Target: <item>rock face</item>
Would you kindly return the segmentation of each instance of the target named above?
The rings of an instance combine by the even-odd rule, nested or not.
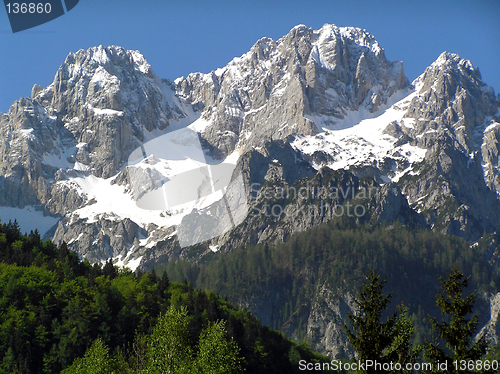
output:
[[[69,191],[50,181],[65,179],[67,170],[87,171],[97,177],[108,178],[115,175],[126,162],[131,151],[139,146],[144,139],[144,134],[154,130],[166,128],[171,120],[186,116],[173,100],[173,93],[169,83],[158,78],[139,52],[127,51],[120,47],[104,47],[99,46],[86,51],[81,50],[76,53],[70,53],[57,72],[52,84],[45,89],[37,85],[33,88],[31,97],[22,99],[13,104],[9,111],[0,118],[0,129],[3,142],[0,147],[2,177],[2,205],[20,206],[41,204],[45,206],[49,213],[63,215],[81,205],[86,199],[68,195]]]
[[[492,346],[497,346],[500,342],[500,326],[499,322],[500,310],[500,293],[488,296],[490,307],[490,317],[488,322],[482,329],[478,335],[483,336],[490,342]]]
[[[109,220],[114,215],[120,220],[127,218],[146,231],[147,243],[153,247],[152,238],[159,239],[159,232],[172,232],[153,219],[149,222],[103,210],[93,216],[81,218],[81,209],[88,211],[102,202],[87,189],[96,180],[108,180],[110,184],[123,187],[121,194],[130,194],[127,161],[132,151],[162,133],[185,126],[199,119],[203,126],[195,125],[203,145],[213,158],[223,158],[236,150],[243,155],[261,152],[270,161],[263,146],[280,140],[285,146],[293,137],[317,134],[322,125],[342,120],[351,112],[361,110],[371,114],[386,103],[395,92],[408,86],[401,62],[388,62],[374,37],[363,30],[326,25],[317,32],[301,24],[277,41],[267,38],[260,39],[248,53],[230,62],[226,67],[207,74],[195,73],[171,83],[157,77],[141,54],[118,47],[97,47],[70,53],[57,72],[52,84],[45,88],[35,85],[29,98],[18,100],[0,119],[0,133],[4,141],[0,145],[0,205],[22,208],[31,205],[55,217],[66,217],[55,231],[54,240],[72,242],[72,248],[88,258],[105,260],[107,256],[117,257],[130,243],[115,242],[107,252],[100,249],[92,256],[92,235],[86,240],[73,241],[83,229],[63,229],[70,221],[73,225],[90,224],[84,229],[94,232],[100,219]],[[306,161],[302,161],[304,171],[295,173],[295,158],[303,158],[289,147],[282,164],[289,170],[284,173],[288,179],[314,175]],[[249,173],[240,160],[242,174]],[[260,169],[263,165],[252,166]],[[156,227],[152,232],[148,227]]]
[[[225,67],[205,75],[197,73],[176,81],[178,94],[194,105],[204,108],[203,116],[210,124],[202,135],[218,157],[224,156],[232,152],[237,146],[247,151],[273,140],[283,140],[292,135],[311,135],[319,131],[314,117],[331,116],[341,119],[350,111],[356,111],[362,108],[374,113],[395,92],[409,85],[400,62],[390,62],[386,60],[384,53],[373,36],[357,28],[340,28],[334,25],[326,25],[316,32],[302,25],[294,28],[285,36],[277,41],[267,38],[260,39],[247,54],[233,60]]]
[[[461,58],[457,55],[444,52],[414,83],[418,94],[412,99],[405,116],[407,127],[403,125],[402,129],[416,144],[429,150],[419,169],[415,174],[401,181],[402,189],[408,200],[426,219],[431,226],[441,231],[474,240],[478,239],[483,233],[496,231],[500,223],[498,193],[498,160],[495,156],[499,150],[496,138],[499,122],[499,102],[492,89],[483,83],[478,69],[474,68],[470,62]]]
[[[146,270],[161,262],[185,258],[197,259],[214,250],[228,250],[242,244],[284,241],[294,232],[303,231],[342,215],[350,215],[360,222],[398,222],[424,227],[476,241],[484,235],[496,235],[500,227],[500,99],[482,80],[478,69],[457,55],[445,52],[410,86],[400,62],[389,62],[375,38],[363,29],[325,25],[318,31],[299,24],[278,41],[263,37],[248,52],[209,74],[194,73],[171,82],[159,78],[140,53],[113,46],[92,48],[69,54],[57,72],[52,84],[45,88],[35,84],[29,97],[16,101],[6,114],[0,113],[0,206],[23,208],[30,205],[61,220],[47,234],[57,243],[65,242],[83,258],[96,263],[112,258],[116,263]],[[233,230],[193,247],[182,248],[176,236],[187,212],[173,209],[141,210],[137,202],[146,191],[160,191],[170,178],[185,171],[175,169],[175,162],[191,157],[184,155],[167,158],[145,152],[150,142],[187,127],[197,134],[203,159],[193,161],[214,165],[222,161],[235,163],[232,180],[241,175],[249,208],[247,217]],[[297,319],[308,318],[308,335],[319,349],[334,355],[347,349],[337,323],[352,306],[348,295],[335,295],[324,286],[313,307],[297,311]],[[492,262],[498,261],[499,243],[493,240],[489,251]],[[225,214],[221,204],[202,208],[214,216]],[[284,328],[291,337],[296,333],[293,320]],[[134,192],[132,173],[142,189]],[[492,324],[486,333],[496,337]],[[169,171],[169,179],[162,176],[161,170]]]

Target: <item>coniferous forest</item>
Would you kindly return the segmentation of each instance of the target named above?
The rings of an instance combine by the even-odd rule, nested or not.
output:
[[[424,339],[431,336],[431,327],[427,316],[440,316],[435,297],[439,290],[439,277],[444,277],[455,265],[470,277],[470,288],[477,290],[478,296],[498,291],[498,269],[488,263],[484,242],[473,246],[459,238],[426,230],[406,227],[398,223],[391,225],[361,225],[343,218],[294,235],[284,243],[273,245],[266,244],[241,247],[226,253],[209,253],[202,262],[179,261],[156,266],[157,274],[165,270],[174,281],[186,279],[198,288],[214,290],[236,304],[246,305],[251,300],[256,302],[249,308],[260,318],[262,323],[285,332],[289,326],[298,326],[299,333],[293,337],[299,341],[306,336],[305,325],[308,321],[299,317],[308,309],[322,287],[338,291],[339,296],[347,293],[356,294],[370,271],[374,270],[387,280],[386,291],[391,294],[395,304],[404,303],[415,325],[414,343],[423,343]],[[266,314],[261,311],[272,311]]]

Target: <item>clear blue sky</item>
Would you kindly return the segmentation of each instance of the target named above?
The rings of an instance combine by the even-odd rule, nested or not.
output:
[[[500,0],[453,1],[443,0],[354,1],[316,0],[289,1],[271,0],[232,0],[228,1],[160,0],[141,1],[127,0],[80,0],[79,4],[67,14],[46,24],[15,34],[11,32],[5,8],[0,8],[0,111],[5,112],[14,101],[23,96],[29,96],[33,84],[37,83],[45,87],[50,84],[58,68],[69,52],[98,45],[117,45],[141,51],[158,75],[170,79],[196,71],[207,72],[223,66],[234,57],[242,55],[260,38],[265,36],[277,39],[284,35],[295,25],[304,24],[317,30],[325,23],[363,28],[375,36],[385,50],[388,60],[403,60],[407,77],[412,81],[444,51],[457,53],[479,67],[485,82],[494,88],[497,94],[500,89]]]

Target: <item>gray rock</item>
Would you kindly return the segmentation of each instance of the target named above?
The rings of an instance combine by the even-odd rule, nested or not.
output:
[[[214,156],[222,157],[232,152],[238,145],[248,151],[271,140],[284,140],[291,135],[310,135],[317,132],[316,125],[309,119],[311,115],[328,116],[339,119],[344,117],[347,110],[358,110],[361,105],[374,112],[396,91],[409,85],[400,62],[388,62],[374,37],[358,28],[340,28],[333,25],[325,25],[320,31],[314,31],[304,26],[295,27],[285,36],[277,41],[267,38],[260,39],[248,53],[232,61],[224,68],[208,74],[191,74],[177,82],[177,93],[191,103],[204,108],[202,116],[210,123],[202,134]]]

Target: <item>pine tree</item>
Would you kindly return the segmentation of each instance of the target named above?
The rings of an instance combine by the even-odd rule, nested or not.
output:
[[[412,319],[408,314],[408,308],[401,304],[398,308],[399,313],[396,319],[396,322],[394,326],[394,331],[393,340],[390,347],[386,351],[386,355],[390,361],[399,363],[402,369],[395,371],[401,373],[411,373],[413,370],[408,370],[418,359],[423,347],[419,346],[413,347],[412,342],[414,336],[415,330]]]
[[[470,277],[464,278],[464,274],[455,266],[445,279],[439,276],[442,291],[436,296],[436,303],[444,317],[439,323],[435,317],[429,317],[432,328],[445,343],[447,350],[441,348],[439,342],[426,340],[424,357],[434,364],[434,370],[446,373],[485,373],[494,371],[479,370],[476,366],[471,370],[469,363],[478,361],[487,354],[488,345],[483,335],[477,342],[474,338],[478,323],[478,315],[473,315],[469,320],[468,315],[473,311],[475,291],[464,298],[463,291],[467,288]],[[436,367],[438,362],[442,364],[446,363],[447,371],[440,370]],[[466,363],[464,367],[460,364]]]
[[[362,287],[360,291],[359,298],[354,300],[358,312],[347,316],[352,326],[352,331],[345,325],[345,330],[349,340],[361,361],[380,359],[384,358],[384,350],[391,346],[393,329],[396,322],[396,316],[392,315],[384,322],[381,321],[381,315],[383,310],[385,310],[391,299],[391,295],[384,296],[382,290],[386,281],[372,271],[366,277],[367,284]]]
[[[387,308],[392,295],[383,295],[383,286],[387,282],[372,270],[366,277],[367,283],[360,289],[359,298],[354,300],[357,310],[357,314],[347,314],[352,330],[346,324],[344,327],[349,341],[357,353],[357,359],[363,362],[370,360],[376,361],[382,365],[386,363],[399,363],[404,370],[407,363],[414,363],[420,351],[420,347],[413,348],[411,342],[414,332],[413,323],[409,317],[407,308],[401,305],[399,314],[395,313],[388,317],[384,323],[382,319],[382,312]],[[377,372],[373,366],[361,371],[368,374]]]

